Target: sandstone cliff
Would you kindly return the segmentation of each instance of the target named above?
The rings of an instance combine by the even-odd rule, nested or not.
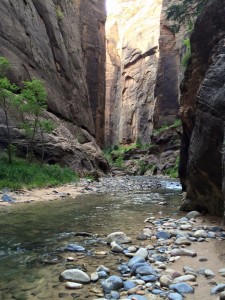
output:
[[[8,58],[12,65],[9,76],[12,81],[19,85],[24,80],[29,80],[34,77],[42,80],[48,92],[48,116],[58,125],[53,134],[46,136],[46,152],[45,159],[54,162],[62,162],[81,172],[89,172],[96,168],[108,169],[94,138],[96,135],[100,144],[103,139],[103,132],[104,114],[105,74],[104,76],[105,54],[104,32],[105,14],[104,0],[89,1],[85,0],[66,1],[52,0],[45,1],[39,0],[20,0],[16,1],[2,0],[0,14],[1,23],[0,30],[0,55]],[[21,150],[24,146],[23,133],[16,128],[16,124],[11,120],[17,145]],[[0,139],[4,142],[4,119],[1,117]],[[39,153],[38,139],[35,152]]]
[[[223,176],[224,137],[225,95],[225,18],[224,20],[225,8],[221,0],[209,1],[209,2],[203,13],[198,19],[195,25],[195,29],[191,39],[192,51],[192,56],[191,63],[185,75],[185,80],[182,86],[181,108],[180,113],[183,124],[183,134],[181,152],[180,176],[183,188],[187,193],[186,198],[181,208],[185,210],[196,209],[219,215],[222,215],[224,210],[224,199],[222,190]]]

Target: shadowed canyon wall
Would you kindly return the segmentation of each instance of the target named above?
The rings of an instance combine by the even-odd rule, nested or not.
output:
[[[45,1],[39,0],[20,0],[14,1],[2,0],[0,14],[1,21],[0,32],[0,55],[8,58],[12,66],[8,76],[14,83],[21,85],[22,80],[28,80],[35,78],[42,80],[48,92],[48,118],[52,119],[57,126],[52,135],[46,135],[46,154],[45,159],[64,163],[77,170],[91,171],[99,167],[106,170],[106,164],[95,141],[96,137],[99,144],[103,144],[104,134],[105,68],[105,37],[104,26],[106,17],[104,0],[70,0],[66,1],[52,0]],[[23,132],[18,129],[12,117],[10,126],[13,132],[13,137],[17,146],[22,149],[24,145]],[[4,118],[1,110],[1,123],[0,136],[4,145],[5,133]],[[36,140],[36,152],[39,154],[40,140]]]
[[[186,72],[184,81],[182,85],[182,92],[180,113],[183,125],[183,134],[181,150],[180,176],[183,187],[187,194],[181,209],[186,210],[196,209],[218,215],[222,215],[224,210],[223,179],[224,134],[225,108],[225,23],[224,15],[225,13],[225,5],[219,0],[209,1],[204,11],[197,20],[193,34],[191,38],[192,54],[191,62]]]
[[[159,127],[165,124],[172,124],[178,113],[179,84],[182,77],[180,70],[180,60],[182,48],[182,44],[183,32],[175,36],[169,28],[170,23],[166,20],[165,11],[172,1],[166,0],[147,0],[149,1],[133,0],[125,1],[121,0],[117,0],[117,9],[109,13],[106,25],[107,47],[106,80],[106,113],[105,137],[106,145],[114,145],[119,143],[128,144],[137,141],[138,138],[144,143],[149,143],[154,126]]]

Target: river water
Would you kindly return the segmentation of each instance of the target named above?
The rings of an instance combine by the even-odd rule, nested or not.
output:
[[[75,199],[70,198],[48,202],[14,205],[0,208],[0,299],[16,299],[20,300],[31,299],[73,299],[77,298],[84,299],[95,299],[94,294],[90,291],[90,287],[78,292],[74,292],[66,290],[63,283],[59,282],[59,274],[67,268],[74,267],[84,268],[89,274],[95,270],[97,266],[104,264],[116,271],[116,266],[119,258],[111,253],[105,242],[105,237],[110,233],[116,231],[123,231],[134,240],[143,228],[145,219],[153,214],[157,216],[177,214],[182,192],[178,183],[158,179],[162,187],[139,191],[122,192],[111,194],[82,195]],[[90,251],[88,255],[69,253],[61,250],[70,243],[78,243]],[[93,237],[76,236],[80,232],[87,232],[93,234]],[[71,255],[75,256],[75,262],[67,263],[66,258]],[[107,255],[98,255],[99,251],[107,251]],[[164,200],[169,205],[163,206],[158,204]]]

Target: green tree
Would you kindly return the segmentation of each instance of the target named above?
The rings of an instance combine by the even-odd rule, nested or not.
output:
[[[10,82],[5,75],[6,71],[9,69],[10,65],[9,61],[5,58],[4,57],[0,57],[0,105],[2,108],[4,112],[5,116],[5,120],[7,132],[7,139],[8,139],[7,143],[7,147],[8,163],[12,163],[12,140],[10,127],[9,120],[9,110],[12,105],[14,105],[14,102],[17,96],[16,97],[15,93],[18,89],[18,87]]]
[[[208,0],[181,0],[179,4],[174,4],[170,5],[168,9],[167,8],[166,16],[168,20],[172,20],[174,24],[171,27],[172,31],[175,33],[179,32],[180,29],[183,24],[188,24],[188,30],[192,32],[194,22],[195,22],[196,17],[200,14]]]
[[[43,131],[48,131],[49,125],[48,123],[44,123],[41,118],[41,114],[43,110],[47,108],[47,94],[46,90],[43,85],[42,81],[35,79],[31,81],[25,81],[23,90],[21,92],[20,103],[18,106],[24,117],[23,119],[22,126],[25,129],[26,133],[30,140],[29,147],[30,147],[29,152],[29,159],[30,163],[33,159],[34,153],[34,145],[35,137],[38,131],[39,130]]]

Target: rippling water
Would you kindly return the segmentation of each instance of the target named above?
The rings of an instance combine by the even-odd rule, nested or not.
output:
[[[176,213],[181,197],[179,183],[161,180],[163,187],[146,191],[136,191],[111,195],[84,195],[77,198],[38,203],[14,205],[0,208],[0,299],[58,299],[65,294],[66,299],[74,299],[76,293],[68,293],[58,278],[59,273],[65,269],[65,257],[70,254],[61,251],[63,247],[69,243],[74,242],[81,244],[89,250],[107,250],[107,246],[103,243],[103,238],[108,234],[114,231],[123,231],[134,239],[144,226],[144,220],[152,214],[161,215]],[[110,256],[101,259],[90,256],[84,261],[82,257],[78,257],[78,264],[88,264],[89,271],[95,270],[96,266],[107,263],[113,267],[116,257]],[[96,234],[99,238],[76,237],[75,233],[84,231]],[[45,264],[49,257],[59,264]],[[158,205],[162,201],[167,201],[168,205],[164,206]]]

